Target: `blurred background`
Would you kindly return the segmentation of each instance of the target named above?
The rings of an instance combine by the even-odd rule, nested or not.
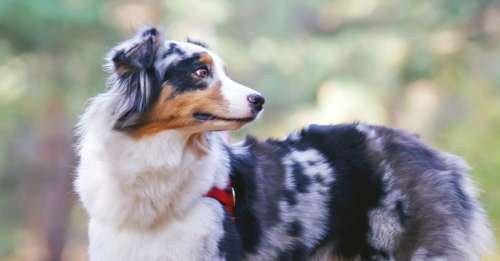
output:
[[[76,160],[72,149],[74,124],[87,99],[103,90],[106,76],[101,67],[106,50],[130,35],[144,24],[153,24],[165,30],[168,39],[184,40],[187,36],[205,41],[226,60],[230,74],[234,79],[262,92],[268,101],[262,119],[234,135],[236,140],[248,133],[264,138],[269,136],[280,137],[309,123],[335,123],[361,121],[404,128],[419,134],[436,147],[465,157],[472,166],[474,178],[483,190],[481,198],[498,236],[500,223],[500,46],[500,0],[434,0],[430,1],[388,0],[302,0],[247,1],[243,0],[182,1],[152,0],[143,1],[57,0],[1,0],[0,5],[0,260],[86,260],[86,216],[72,191],[71,183]]]

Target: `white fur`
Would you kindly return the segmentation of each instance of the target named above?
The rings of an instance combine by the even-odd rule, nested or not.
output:
[[[294,151],[284,157],[283,162],[286,167],[287,173],[286,183],[289,189],[291,184],[296,182],[291,169],[292,162],[297,162],[302,166],[303,174],[314,180],[315,175],[323,178],[323,183],[320,183],[312,181],[308,188],[307,192],[298,194],[297,198],[298,202],[294,209],[296,216],[304,227],[304,236],[305,242],[302,242],[308,247],[312,247],[323,237],[327,227],[327,203],[328,197],[326,196],[330,191],[331,185],[334,180],[333,172],[326,160],[320,152],[314,149],[310,149],[303,151]]]
[[[187,134],[180,131],[164,131],[152,137],[136,140],[122,133],[112,130],[112,125],[115,120],[112,113],[118,97],[111,89],[107,93],[99,95],[91,101],[81,118],[78,127],[80,138],[78,149],[80,160],[75,187],[90,217],[89,230],[90,247],[89,245],[90,260],[217,260],[217,243],[222,235],[223,210],[219,203],[203,196],[213,186],[224,187],[228,180],[228,159],[219,146],[223,142],[215,133],[211,140],[210,152],[203,159],[198,159],[186,148]]]
[[[369,223],[371,229],[368,236],[368,239],[371,245],[378,249],[391,253],[396,249],[397,245],[400,240],[403,233],[404,229],[399,219],[398,213],[396,211],[396,205],[398,201],[406,201],[407,197],[394,185],[394,181],[392,169],[387,161],[382,161],[381,166],[383,169],[382,173],[384,173],[382,178],[385,189],[386,196],[380,201],[380,206],[369,211]]]
[[[228,103],[228,107],[229,113],[228,117],[235,118],[240,118],[251,117],[252,115],[251,109],[248,102],[247,97],[252,94],[257,95],[261,94],[252,89],[238,83],[229,78],[226,73],[224,69],[224,64],[221,58],[216,54],[210,50],[206,50],[213,59],[214,65],[214,70],[215,78],[218,78],[221,82],[221,87],[222,93]]]

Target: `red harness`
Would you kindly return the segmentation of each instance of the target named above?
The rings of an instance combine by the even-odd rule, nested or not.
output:
[[[232,185],[232,182],[230,181],[225,189],[221,189],[214,187],[209,191],[208,190],[207,194],[204,196],[212,198],[220,202],[228,213],[233,221],[235,221],[234,211],[235,205],[235,194],[234,189]]]

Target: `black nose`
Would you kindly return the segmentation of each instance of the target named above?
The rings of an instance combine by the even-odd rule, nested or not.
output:
[[[265,98],[263,96],[256,94],[252,94],[248,96],[247,95],[247,99],[250,103],[253,109],[257,112],[263,109],[262,108],[262,107],[265,102]]]

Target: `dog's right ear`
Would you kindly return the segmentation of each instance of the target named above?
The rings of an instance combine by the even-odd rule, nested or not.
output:
[[[159,31],[153,27],[146,27],[132,38],[123,42],[114,48],[109,52],[107,57],[108,63],[106,67],[112,73],[114,72],[121,75],[131,72],[145,70],[153,66],[156,53],[162,40],[162,37]]]
[[[109,52],[107,68],[111,75],[109,84],[122,94],[114,113],[118,116],[113,128],[119,131],[130,130],[141,125],[146,113],[159,94],[159,82],[156,75],[154,65],[156,54],[162,43],[162,38],[159,31],[152,27],[147,27],[139,32],[136,36],[118,45]]]

